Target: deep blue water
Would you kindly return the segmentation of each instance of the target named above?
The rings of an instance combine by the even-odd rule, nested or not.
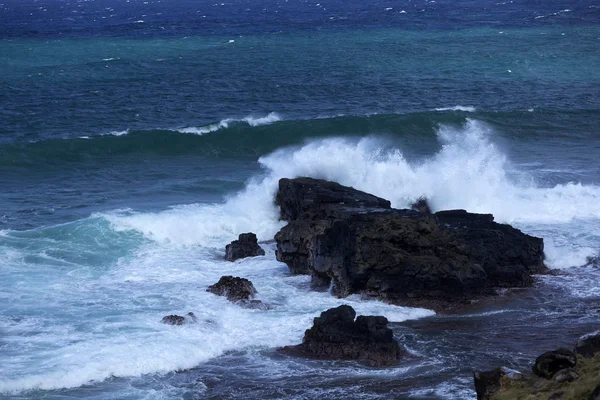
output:
[[[0,0],[0,359],[0,397],[13,398],[371,398],[473,398],[471,370],[503,365],[520,370],[548,346],[567,345],[592,329],[600,299],[597,268],[582,266],[600,250],[600,5],[593,1],[337,1],[122,1]],[[285,266],[275,261],[270,241],[280,226],[272,200],[278,178],[304,175],[333,179],[389,199],[399,208],[424,195],[436,209],[455,208],[494,213],[497,219],[544,238],[548,265],[565,270],[565,276],[543,278],[534,289],[480,307],[472,314],[448,317],[356,299],[346,299],[360,312],[386,315],[393,323],[396,336],[420,361],[385,370],[372,370],[350,363],[328,363],[281,358],[274,348],[299,341],[315,315],[342,300],[308,291],[306,279],[289,275]],[[270,311],[241,310],[203,291],[223,274],[239,274],[252,279],[264,300],[276,306]],[[224,245],[243,231],[255,231],[268,251],[265,257],[234,264],[221,262]],[[194,311],[206,323],[178,329],[159,324],[162,315]]]

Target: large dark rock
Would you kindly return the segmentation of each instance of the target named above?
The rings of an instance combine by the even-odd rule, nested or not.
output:
[[[295,354],[320,359],[358,360],[373,366],[388,366],[396,363],[404,352],[394,339],[392,330],[387,327],[388,321],[384,316],[359,316],[355,319],[356,313],[352,307],[346,305],[324,311],[319,317],[315,318],[313,327],[306,331],[302,344],[295,346],[287,346],[282,350]]]
[[[587,358],[593,357],[595,354],[600,353],[600,335],[594,335],[588,336],[578,341],[575,347],[575,352]]]
[[[260,256],[265,255],[265,252],[258,244],[256,235],[253,233],[243,233],[239,235],[238,240],[235,240],[226,246],[226,254],[225,259],[229,261],[234,261],[238,259],[249,257]]]
[[[292,273],[311,274],[313,289],[332,288],[332,292],[341,297],[360,292],[394,301],[421,299],[463,300],[475,295],[492,293],[494,287],[526,287],[532,284],[532,274],[545,272],[542,239],[526,235],[511,226],[495,223],[491,214],[472,214],[462,210],[446,211],[430,214],[421,211],[391,209],[388,201],[333,182],[308,178],[280,179],[276,202],[281,207],[281,218],[290,222],[274,236],[277,243],[277,260],[287,263]]]
[[[491,398],[501,387],[502,380],[506,375],[502,368],[498,368],[489,371],[475,372],[474,375],[474,383],[477,396],[477,400],[490,400]]]
[[[576,356],[573,352],[567,349],[562,348],[557,350],[544,353],[537,358],[532,368],[534,374],[546,379],[552,379],[556,373],[564,369],[575,367],[577,361]]]
[[[223,276],[217,283],[208,287],[207,291],[220,296],[225,296],[229,300],[233,302],[244,301],[248,301],[255,295],[256,291],[252,282],[247,279],[238,277],[228,276]]]

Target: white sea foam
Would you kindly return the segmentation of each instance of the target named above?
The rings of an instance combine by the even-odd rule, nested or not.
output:
[[[394,207],[405,207],[421,195],[429,198],[433,209],[463,208],[476,212],[493,212],[498,221],[514,223],[525,231],[545,237],[548,259],[558,266],[576,265],[596,248],[600,235],[597,225],[600,218],[600,187],[574,183],[545,188],[530,179],[518,179],[506,172],[513,169],[506,157],[494,142],[494,132],[484,124],[470,119],[463,128],[441,126],[437,135],[443,147],[437,154],[417,162],[407,162],[400,149],[390,149],[389,143],[377,138],[349,139],[337,138],[313,141],[294,148],[282,149],[259,160],[266,172],[247,183],[246,188],[220,204],[201,204],[181,206],[157,213],[112,212],[93,216],[94,220],[109,220],[111,228],[104,234],[127,235],[128,241],[145,235],[135,252],[105,265],[98,271],[68,263],[51,267],[57,260],[32,254],[39,261],[35,264],[25,262],[27,249],[4,251],[0,242],[0,257],[13,267],[0,269],[0,283],[14,278],[11,271],[38,277],[29,280],[26,287],[15,285],[12,291],[3,291],[2,300],[16,305],[12,312],[17,316],[27,309],[40,309],[38,314],[48,319],[28,317],[20,321],[0,320],[3,338],[17,353],[4,358],[0,370],[0,392],[72,387],[116,376],[123,377],[188,368],[233,349],[263,349],[299,342],[314,316],[325,309],[344,303],[351,304],[359,314],[380,314],[395,322],[430,315],[430,311],[397,307],[352,297],[341,300],[327,294],[308,291],[308,277],[288,275],[287,267],[275,261],[273,244],[264,245],[267,255],[234,263],[222,261],[224,245],[243,231],[255,231],[261,240],[271,239],[281,225],[273,199],[280,177],[310,176],[333,180],[390,199]],[[202,290],[226,274],[248,277],[259,290],[258,298],[273,306],[272,311],[245,310]],[[159,321],[163,315],[193,311],[203,323],[180,327],[164,326]],[[102,236],[85,234],[81,240],[92,240],[103,244]],[[53,242],[42,239],[45,254],[51,255]],[[579,290],[587,295],[597,295],[597,291],[584,289],[595,284],[588,282]],[[73,242],[73,254],[81,254],[82,243]],[[447,392],[444,385],[427,394]],[[1,240],[17,240],[5,232]]]
[[[277,220],[278,214],[272,200],[280,177],[309,176],[333,180],[389,199],[394,207],[407,207],[419,197],[427,197],[435,210],[462,208],[472,212],[493,213],[497,221],[522,226],[530,233],[543,232],[544,225],[551,227],[587,219],[600,220],[600,187],[575,183],[562,184],[551,187],[541,187],[525,175],[518,179],[506,172],[512,169],[504,154],[493,142],[493,132],[486,125],[470,119],[463,128],[440,127],[438,136],[443,145],[441,150],[431,158],[410,164],[399,149],[389,149],[380,139],[370,137],[357,140],[338,138],[313,141],[296,148],[282,149],[259,160],[266,171],[266,176],[250,181],[244,190],[228,199],[224,204],[182,206],[162,213],[108,216],[117,229],[135,229],[153,240],[185,245],[194,244],[209,246],[220,246],[232,239],[240,232],[251,230],[257,233],[260,239],[271,239],[281,225]],[[576,262],[585,251],[577,248]],[[551,258],[560,261],[549,247]],[[557,247],[563,251],[566,247],[562,244]]]
[[[476,108],[472,106],[464,106],[456,105],[458,106],[448,107],[436,108],[435,111],[456,111],[471,112],[475,112]]]
[[[0,393],[12,393],[33,389],[54,389],[79,386],[114,377],[132,377],[150,373],[164,373],[193,367],[228,350],[251,348],[271,348],[300,342],[305,329],[311,325],[312,319],[325,309],[343,304],[350,304],[362,315],[384,315],[393,322],[432,315],[432,311],[398,307],[375,301],[365,302],[354,296],[341,300],[327,294],[307,291],[309,277],[288,275],[287,267],[275,261],[272,247],[266,247],[267,255],[234,263],[216,259],[206,249],[195,247],[183,252],[177,247],[150,243],[143,246],[131,257],[124,258],[97,279],[86,276],[56,274],[48,267],[46,279],[30,281],[29,295],[21,298],[21,306],[42,308],[44,316],[0,321],[5,340],[13,347],[26,349],[17,356],[5,358],[1,367]],[[224,274],[243,276],[252,280],[259,291],[258,298],[274,307],[269,311],[250,310],[231,304],[224,298],[207,293],[204,288],[218,280]],[[174,313],[182,314],[193,310],[200,323],[177,327],[164,325],[159,322],[163,315]],[[43,304],[30,304],[32,294],[46,298]],[[57,321],[45,316],[58,314]],[[20,265],[18,271],[32,266]]]

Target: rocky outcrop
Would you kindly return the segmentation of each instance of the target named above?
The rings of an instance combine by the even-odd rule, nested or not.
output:
[[[189,312],[186,316],[173,315],[169,315],[162,318],[161,322],[165,324],[172,325],[182,325],[188,323],[193,323],[197,322],[197,318],[193,312]]]
[[[206,291],[220,296],[224,296],[229,300],[233,302],[242,301],[249,301],[256,293],[255,287],[248,279],[230,276],[223,276],[217,283],[208,287]]]
[[[546,400],[550,399],[571,400],[600,400],[600,349],[596,348],[594,344],[599,339],[599,335],[587,337],[579,341],[575,347],[575,352],[562,348],[555,351],[546,352],[537,358],[533,367],[533,374],[517,374],[513,377],[496,373],[495,370],[480,374],[480,380],[475,373],[475,387],[479,399],[500,400],[515,399]],[[484,391],[485,387],[491,389]]]
[[[222,276],[217,283],[208,287],[206,291],[226,298],[230,301],[242,307],[250,309],[267,310],[271,309],[271,306],[253,298],[257,292],[252,282],[245,278],[229,276]]]
[[[335,295],[343,297],[353,293],[360,293],[399,302],[409,299],[428,299],[463,300],[475,295],[491,293],[495,287],[523,287],[532,285],[532,274],[545,272],[542,239],[526,235],[511,226],[495,223],[491,214],[474,214],[461,210],[444,211],[433,214],[419,211],[391,209],[389,201],[333,182],[308,178],[280,179],[276,202],[280,207],[282,219],[289,222],[274,236],[277,243],[277,260],[287,263],[292,273],[311,274],[313,288],[323,290],[330,287]],[[427,211],[422,203],[417,209]]]
[[[257,236],[253,233],[243,233],[239,235],[238,240],[235,240],[226,246],[226,254],[225,259],[229,261],[234,261],[238,259],[265,255],[265,251],[258,245]]]
[[[288,346],[281,350],[297,355],[320,359],[353,360],[358,360],[373,366],[388,366],[397,363],[404,352],[394,339],[392,330],[387,327],[388,321],[384,316],[357,316],[355,311],[351,306],[343,305],[321,313],[320,317],[315,318],[313,327],[306,331],[302,344],[295,346]]]
[[[477,396],[477,400],[490,400],[493,395],[501,388],[501,384],[503,379],[506,375],[502,368],[498,368],[489,371],[475,372],[474,375],[474,383]]]
[[[576,356],[572,351],[562,348],[557,350],[544,353],[537,358],[532,368],[534,374],[545,379],[552,379],[556,373],[562,370],[575,367],[577,360]]]

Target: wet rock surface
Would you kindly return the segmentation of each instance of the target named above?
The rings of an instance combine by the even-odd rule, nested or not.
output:
[[[313,326],[306,331],[302,344],[295,346],[288,346],[281,350],[296,355],[320,359],[358,360],[375,367],[389,366],[397,363],[401,356],[405,353],[394,339],[392,330],[387,327],[388,321],[384,316],[360,316],[356,317],[356,313],[352,307],[346,305],[324,311],[319,317],[315,318]]]
[[[460,210],[443,211],[433,214],[419,211],[391,209],[387,200],[332,182],[308,178],[280,179],[276,202],[280,207],[282,219],[289,222],[275,236],[278,260],[286,263],[293,274],[311,274],[313,288],[321,291],[332,287],[332,294],[343,297],[356,292],[398,302],[415,299],[461,301],[466,298],[493,293],[493,289],[503,287],[527,287],[533,283],[532,274],[545,272],[542,239],[526,235],[511,226],[495,223],[491,214],[475,214]],[[425,204],[415,208],[426,212]]]
[[[246,301],[250,301],[252,297],[256,294],[256,290],[252,282],[245,278],[229,276],[223,276],[217,283],[208,287],[207,291],[216,295],[224,296],[229,300],[233,302]]]
[[[239,235],[238,240],[235,240],[226,246],[226,252],[225,259],[229,261],[233,261],[244,258],[249,257],[261,256],[265,255],[265,252],[258,244],[257,238],[255,234],[250,232],[251,233],[243,233]]]

